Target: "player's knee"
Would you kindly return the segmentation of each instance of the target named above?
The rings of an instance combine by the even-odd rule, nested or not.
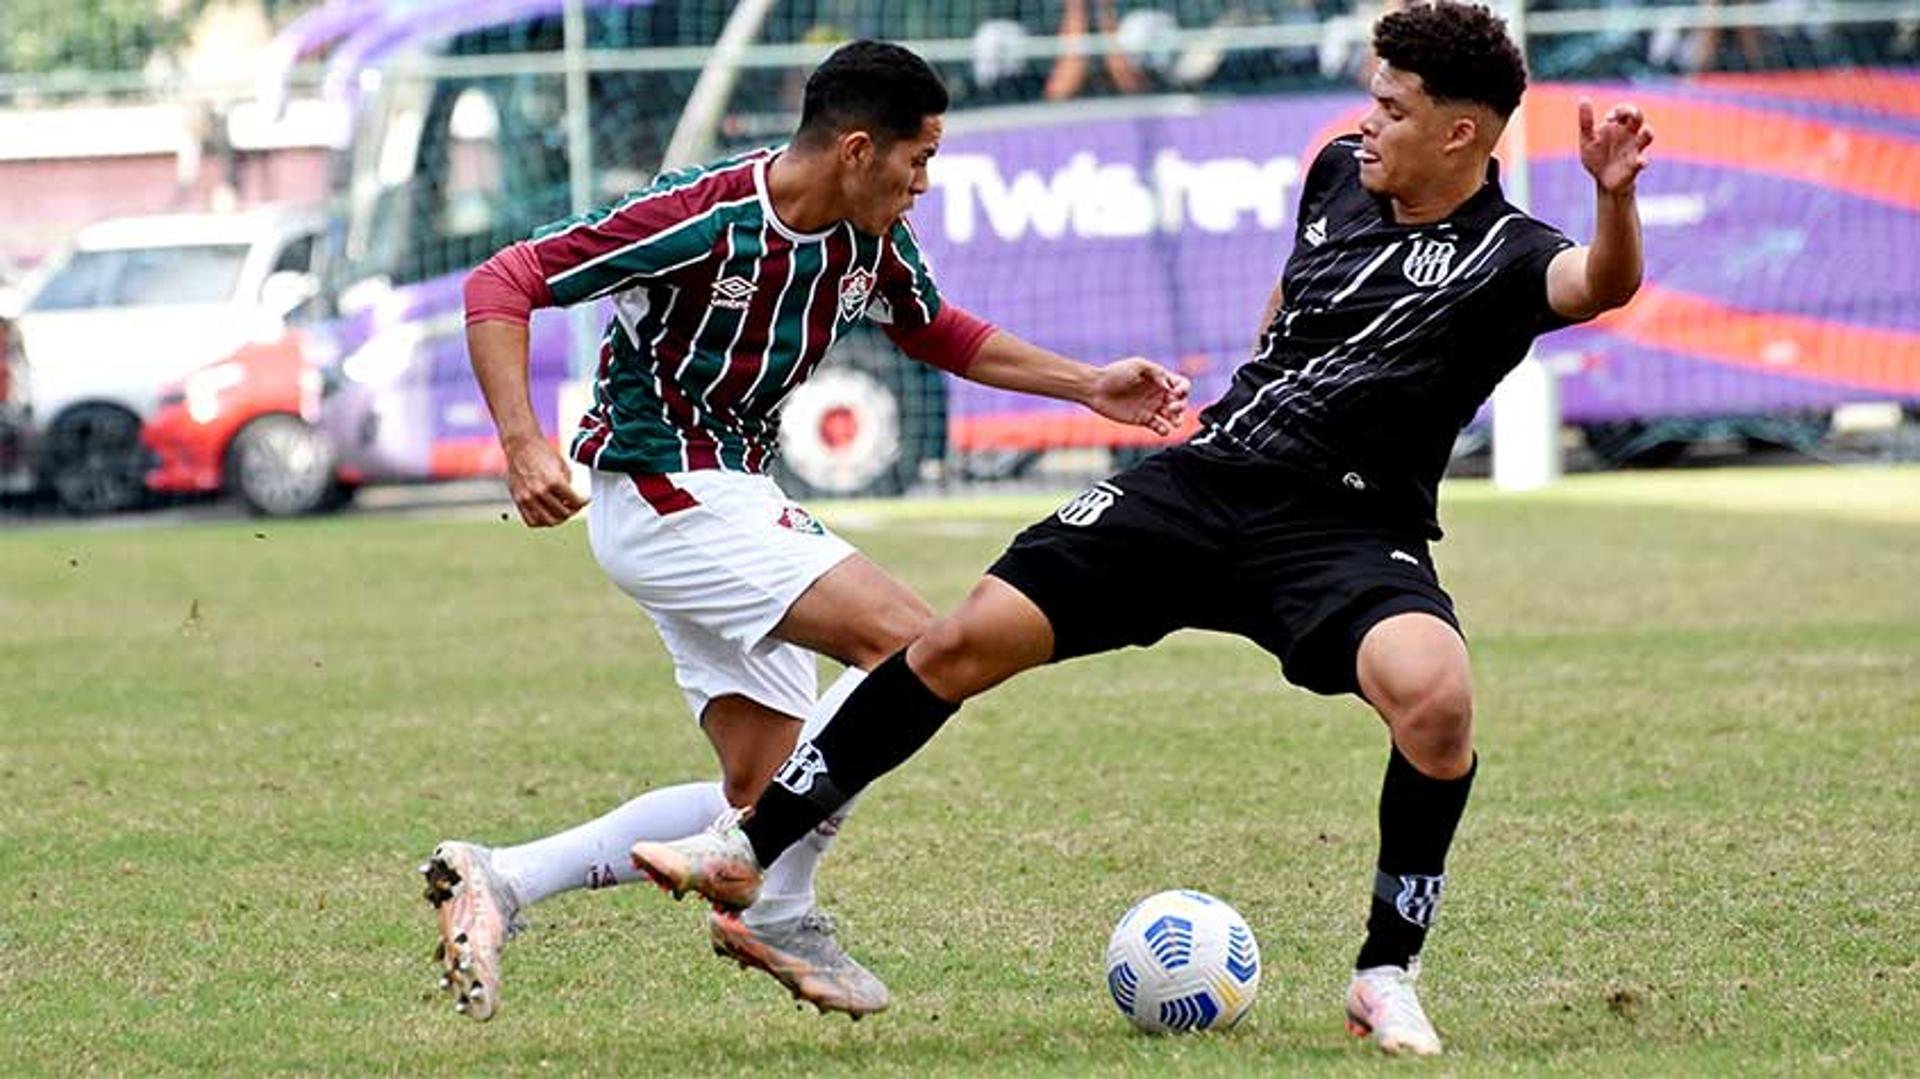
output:
[[[769,777],[763,768],[728,768],[723,769],[722,784],[722,793],[728,804],[737,807],[751,806],[755,803],[765,787]]]
[[[1470,763],[1472,754],[1472,696],[1467,678],[1443,674],[1406,696],[1389,720],[1395,743],[1414,765],[1424,772],[1444,778],[1463,773]]]
[[[974,619],[956,615],[937,622],[915,642],[908,652],[910,665],[926,686],[938,696],[953,703],[962,702],[1015,673],[987,635],[992,628]]]
[[[853,646],[854,655],[847,657],[857,666],[870,669],[915,641],[933,625],[935,616],[931,608],[918,595],[902,590],[903,594],[877,606],[867,619]]]
[[[909,593],[903,600],[892,605],[887,617],[885,630],[887,639],[883,642],[886,655],[891,655],[910,644],[929,630],[935,621],[935,612],[917,595]]]
[[[962,619],[950,617],[932,623],[915,641],[909,655],[909,661],[916,674],[931,686],[964,682],[965,673],[975,661],[970,652],[973,646],[973,636]]]
[[[957,704],[1051,658],[1054,645],[1053,630],[1043,614],[1026,597],[991,576],[980,581],[957,611],[935,622],[908,648],[907,661],[926,686],[942,699]]]

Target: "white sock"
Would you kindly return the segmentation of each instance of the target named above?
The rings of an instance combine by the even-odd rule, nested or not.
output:
[[[749,926],[764,926],[793,918],[811,909],[814,904],[814,876],[820,860],[859,799],[856,797],[789,848],[766,871],[759,900],[741,915]],[[803,742],[817,734],[867,675],[858,668],[849,666],[819,699],[802,729],[799,739]]]
[[[673,840],[702,830],[728,808],[720,783],[711,781],[684,784],[650,791],[598,818],[559,833],[521,845],[495,849],[492,855],[493,870],[501,875],[524,907],[556,894],[580,888],[604,888],[640,879],[643,875],[631,865],[629,850],[635,842]]]

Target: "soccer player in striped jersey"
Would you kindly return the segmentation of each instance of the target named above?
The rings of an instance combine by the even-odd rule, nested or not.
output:
[[[723,780],[653,790],[598,819],[534,842],[497,850],[457,840],[441,843],[422,869],[440,925],[444,980],[465,1015],[488,1019],[500,1003],[500,951],[522,909],[560,891],[633,880],[628,850],[636,841],[674,837],[754,799],[795,745],[810,713],[820,723],[871,668],[921,633],[932,617],[924,602],[787,498],[766,473],[774,453],[779,407],[843,335],[863,319],[879,323],[906,354],[986,385],[1079,402],[1104,417],[1169,434],[1184,415],[1187,381],[1139,357],[1096,368],[1044,351],[969,314],[942,296],[905,216],[928,187],[927,165],[939,147],[948,94],[929,65],[902,47],[862,40],[837,49],[808,79],[799,128],[789,144],[666,175],[610,207],[553,225],[496,254],[467,280],[469,354],[507,455],[509,491],[527,526],[555,526],[587,507],[589,543],[603,568],[655,621],[691,710],[719,756]],[[888,989],[838,945],[832,920],[813,907],[813,868],[845,816],[843,807],[771,867],[761,901],[739,914],[709,918],[715,950],[773,974],[799,998],[858,1017],[887,1007]],[[615,312],[602,341],[592,403],[571,440],[571,459],[592,469],[591,500],[573,491],[568,464],[539,430],[529,399],[528,314],[535,307],[581,303],[607,297]],[[846,663],[849,672],[816,702],[815,653]]]
[[[1379,807],[1380,838],[1366,930],[1345,999],[1349,1028],[1389,1053],[1436,1054],[1442,1045],[1415,992],[1420,953],[1447,883],[1443,865],[1475,774],[1468,651],[1427,549],[1439,535],[1435,495],[1455,435],[1538,335],[1628,302],[1643,269],[1634,188],[1653,134],[1636,108],[1622,104],[1597,121],[1585,101],[1578,108],[1580,158],[1596,184],[1596,229],[1590,246],[1579,246],[1505,201],[1490,156],[1526,85],[1524,59],[1487,7],[1439,0],[1385,15],[1375,26],[1374,106],[1357,135],[1332,141],[1311,167],[1301,195],[1295,242],[1254,356],[1239,369],[1226,396],[1203,412],[1198,436],[1092,488],[1019,536],[957,611],[875,670],[832,719],[779,770],[743,826],[731,820],[676,842],[637,844],[633,857],[657,882],[729,905],[752,901],[764,866],[811,826],[924,744],[966,699],[1036,665],[1153,641],[1180,627],[1245,635],[1279,658],[1286,679],[1321,694],[1358,694],[1387,725],[1391,741]],[[1173,576],[1178,587],[1145,590],[1137,584]]]

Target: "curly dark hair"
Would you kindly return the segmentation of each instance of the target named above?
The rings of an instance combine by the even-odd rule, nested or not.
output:
[[[1466,102],[1484,105],[1505,119],[1516,109],[1527,84],[1525,59],[1507,32],[1505,22],[1483,5],[1445,0],[1424,0],[1383,16],[1375,26],[1373,44],[1378,57],[1394,68],[1420,75],[1428,95],[1437,101]]]
[[[898,45],[870,40],[856,40],[838,48],[810,74],[805,87],[798,139],[811,142],[827,141],[840,132],[856,128],[868,131],[883,149],[894,141],[918,136],[927,117],[944,114],[950,105],[948,91],[937,73],[918,54]]]

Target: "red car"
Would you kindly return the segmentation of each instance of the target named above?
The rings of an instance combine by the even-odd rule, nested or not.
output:
[[[142,430],[142,440],[158,461],[145,478],[150,490],[167,493],[230,493],[256,515],[292,516],[338,508],[351,498],[354,489],[339,478],[332,445],[308,419],[317,415],[321,389],[319,373],[307,355],[303,333],[294,329],[272,342],[249,344],[225,359],[196,370],[162,393],[157,411]]]

